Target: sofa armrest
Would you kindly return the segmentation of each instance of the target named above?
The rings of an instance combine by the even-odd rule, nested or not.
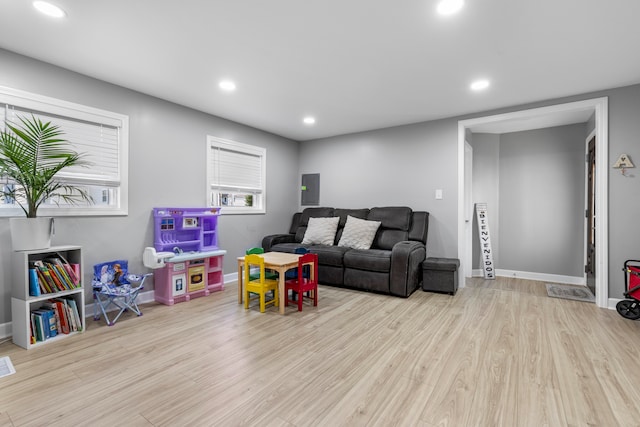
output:
[[[421,264],[426,258],[426,248],[423,243],[415,241],[402,241],[394,245],[392,249],[391,260],[390,283],[390,294],[398,296],[407,297],[420,286],[422,273]]]
[[[274,245],[282,243],[295,243],[295,234],[277,234],[265,236],[262,240],[262,246],[265,252],[269,252]]]

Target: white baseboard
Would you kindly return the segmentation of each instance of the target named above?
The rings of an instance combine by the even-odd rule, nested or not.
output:
[[[496,276],[503,277],[521,278],[521,279],[541,281],[553,283],[557,283],[586,286],[585,277],[559,275],[542,273],[517,271],[512,270],[496,269]],[[483,270],[479,269],[474,269],[472,272],[472,277],[483,277]]]
[[[622,300],[623,299],[609,298],[608,300],[608,304],[607,308],[614,310],[616,310],[616,306],[618,302]]]
[[[0,339],[2,339],[7,338],[12,336],[12,326],[11,322],[7,322],[9,323],[0,324]]]

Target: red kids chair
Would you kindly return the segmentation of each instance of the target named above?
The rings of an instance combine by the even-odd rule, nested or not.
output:
[[[289,290],[294,291],[298,296],[297,301],[298,311],[302,311],[302,306],[304,298],[312,298],[315,306],[317,306],[318,298],[318,256],[314,253],[308,253],[303,255],[299,258],[297,276],[296,278],[290,279],[285,282],[285,291],[286,305],[288,306],[289,302],[294,303],[297,302],[289,299]],[[309,274],[304,275],[305,266],[308,266]],[[310,292],[309,297],[303,296],[305,292]]]

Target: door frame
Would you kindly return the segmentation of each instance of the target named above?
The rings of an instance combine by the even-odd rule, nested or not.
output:
[[[461,271],[465,272],[472,261],[467,254],[468,238],[465,223],[465,147],[464,147],[466,132],[476,126],[509,121],[513,122],[518,121],[523,123],[522,130],[527,130],[526,124],[527,120],[547,115],[584,111],[593,111],[595,119],[596,151],[596,213],[596,278],[596,303],[598,307],[608,307],[608,273],[609,269],[608,254],[608,128],[608,97],[604,97],[566,103],[458,121],[458,256],[461,262]],[[459,287],[463,287],[465,278],[463,273],[460,278]]]
[[[588,175],[589,177],[589,144],[592,139],[595,138],[596,152],[596,159],[595,166],[597,175],[598,164],[597,157],[597,145],[598,143],[596,129],[590,132],[585,141],[585,165],[586,163],[585,172],[585,193],[584,198],[585,208],[585,213],[588,212],[589,206],[589,192],[590,192]],[[587,258],[588,244],[589,244],[587,236],[590,226],[589,218],[585,214],[584,223],[584,230],[583,235],[585,236],[583,252],[584,256],[585,271],[584,276],[585,285],[588,287],[588,274],[586,271],[588,256]],[[595,250],[597,255],[598,246],[596,240],[596,245]],[[596,211],[594,208],[594,215],[597,219]],[[594,179],[598,178],[594,175]],[[593,207],[597,208],[597,204]],[[596,193],[594,197],[598,194]],[[597,232],[596,237],[597,239]]]

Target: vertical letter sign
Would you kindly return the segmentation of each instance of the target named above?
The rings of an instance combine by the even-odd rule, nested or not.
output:
[[[480,245],[481,251],[481,261],[485,280],[486,279],[495,279],[495,270],[493,260],[490,237],[489,227],[487,215],[487,203],[475,203],[476,210]]]

